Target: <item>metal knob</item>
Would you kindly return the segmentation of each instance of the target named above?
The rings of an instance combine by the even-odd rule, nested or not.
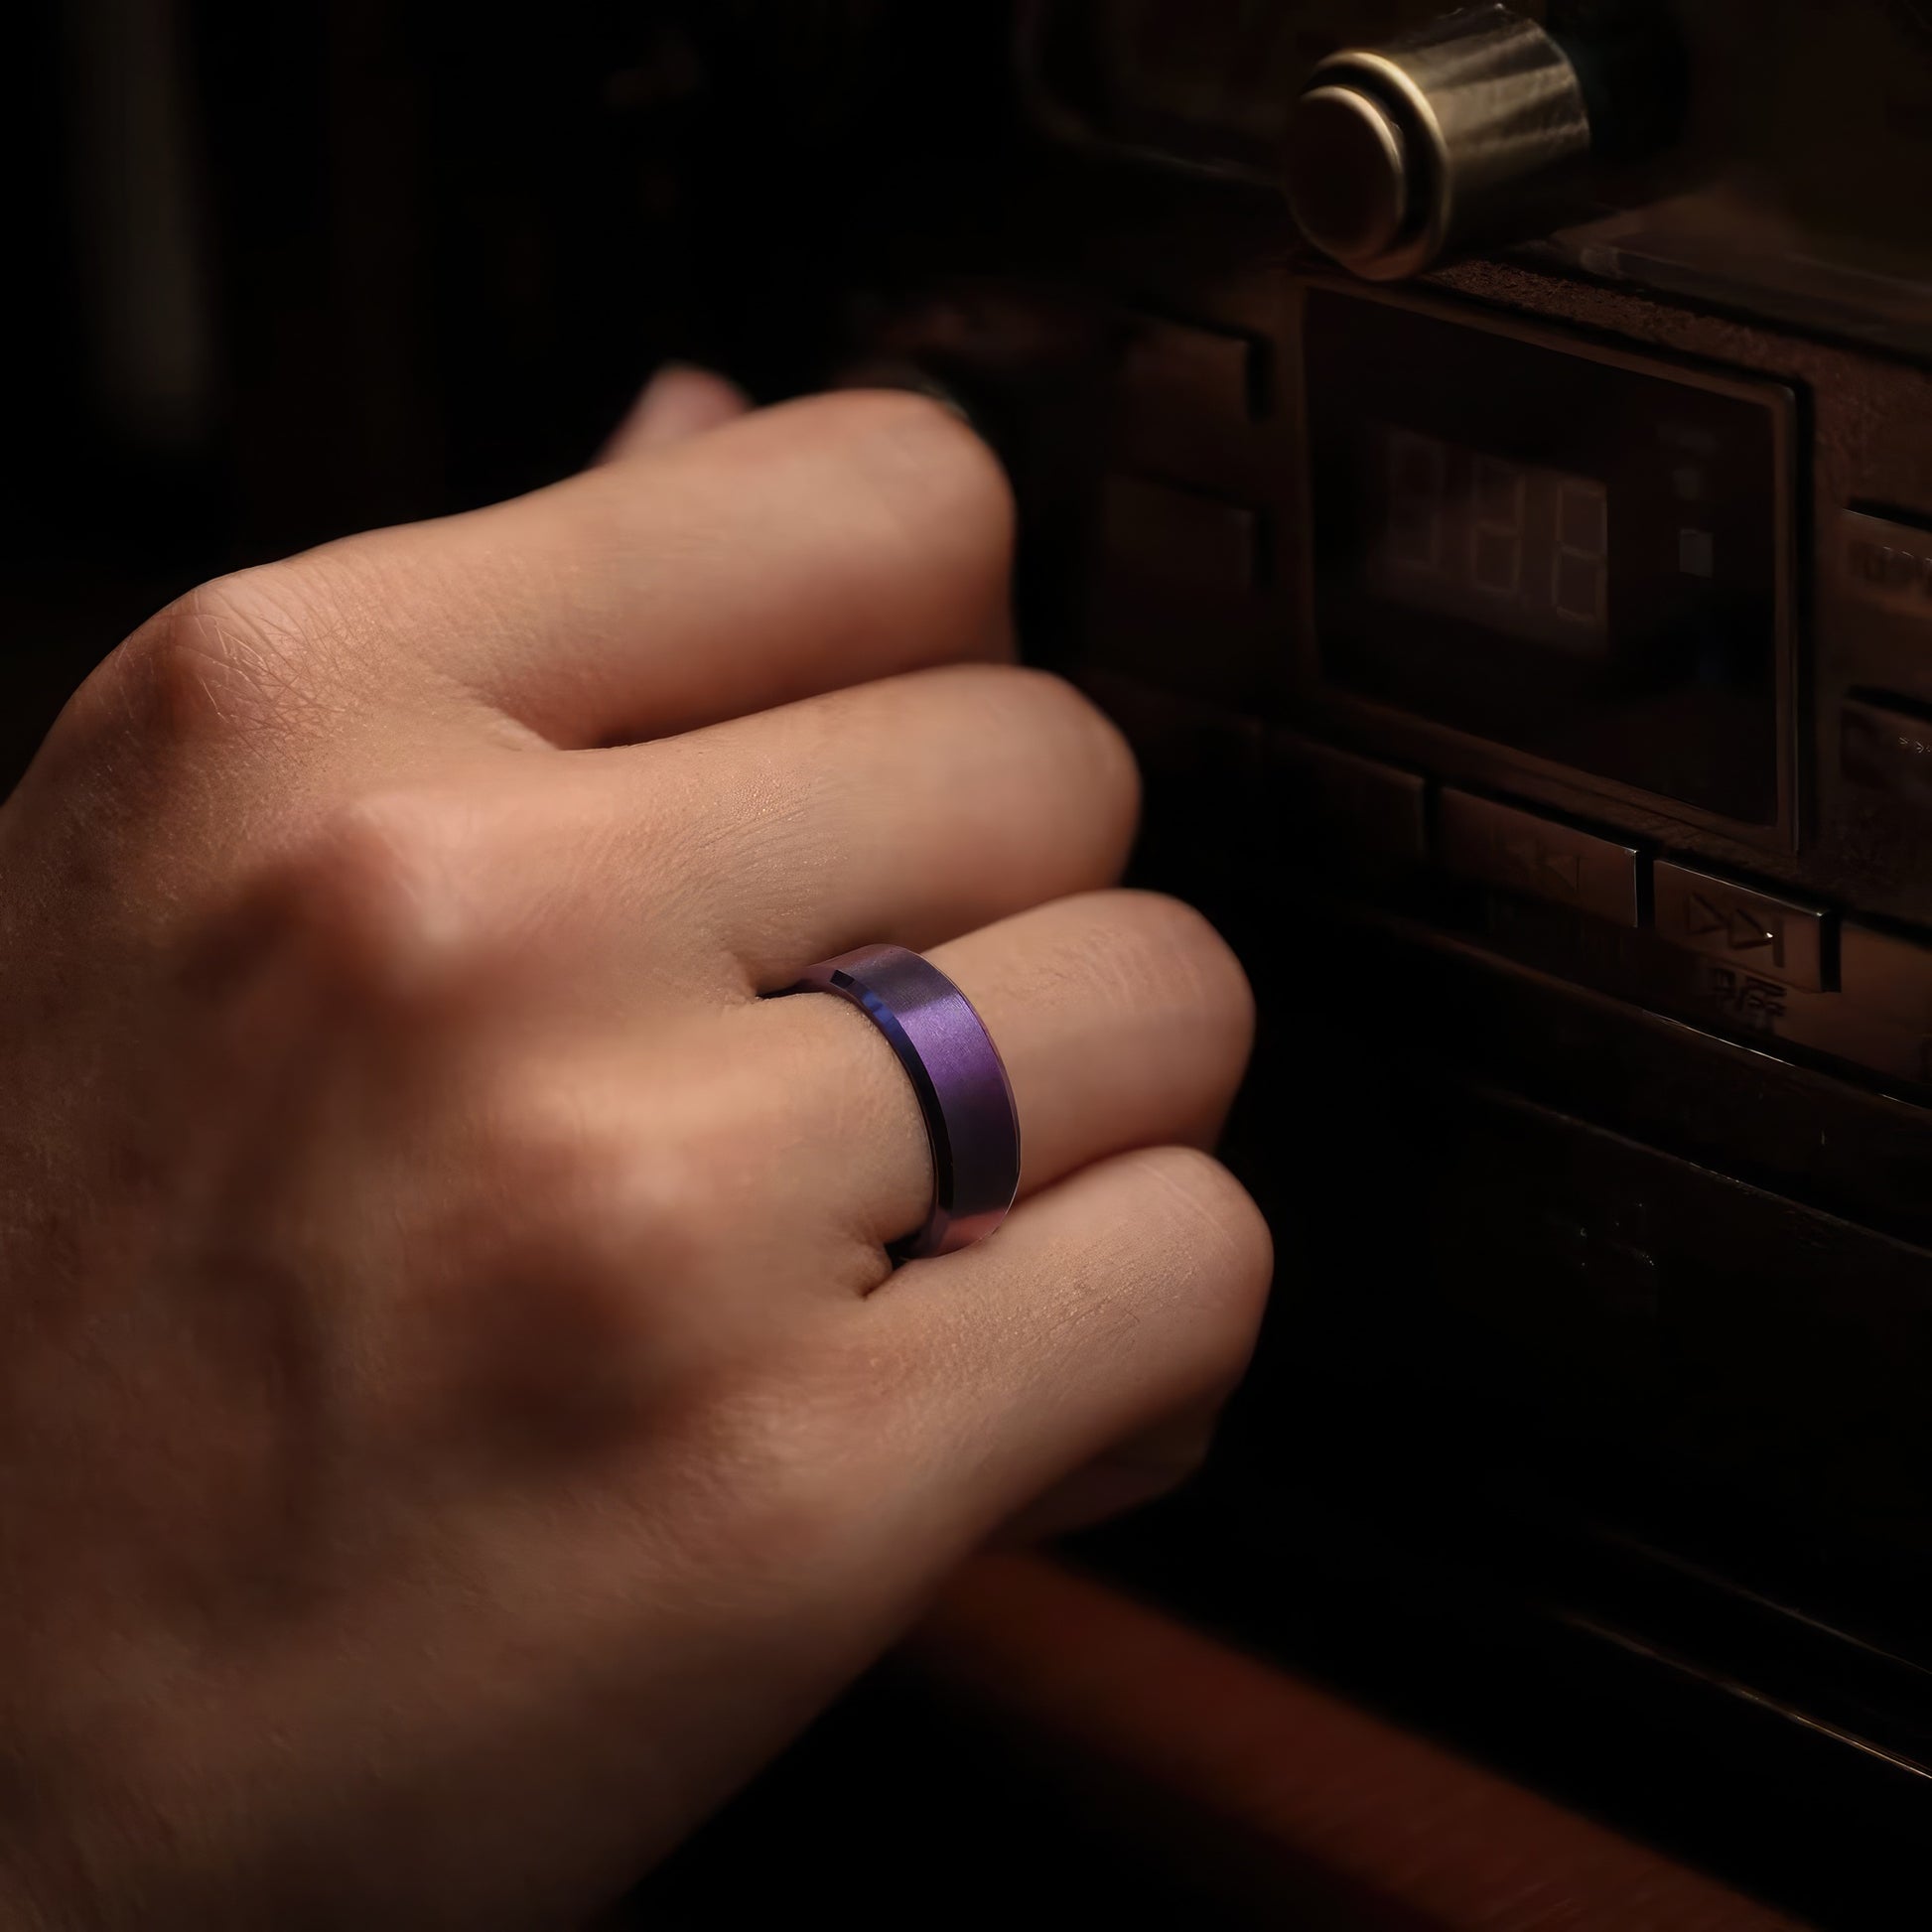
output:
[[[1318,64],[1289,120],[1285,158],[1287,189],[1293,212],[1309,241],[1354,271],[1374,280],[1418,273],[1445,254],[1476,240],[1548,226],[1582,182],[1592,144],[1590,111],[1571,56],[1541,26],[1501,5],[1485,5],[1449,15],[1416,34],[1378,49],[1345,50]]]

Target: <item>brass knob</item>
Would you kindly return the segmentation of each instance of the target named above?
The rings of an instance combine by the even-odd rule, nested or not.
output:
[[[1309,241],[1355,272],[1375,280],[1418,273],[1447,253],[1482,238],[1535,231],[1557,217],[1583,181],[1592,144],[1590,112],[1571,56],[1538,24],[1498,4],[1466,9],[1380,49],[1345,50],[1318,64],[1289,120],[1285,158],[1286,184],[1293,212]]]

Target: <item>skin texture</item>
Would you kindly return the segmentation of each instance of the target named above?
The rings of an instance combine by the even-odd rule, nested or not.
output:
[[[999,469],[961,423],[917,398],[853,393],[755,414],[718,378],[674,369],[643,398],[598,468],[527,499],[440,523],[368,535],[203,588],[129,639],[75,696],[0,827],[0,1923],[53,1927],[523,1927],[578,1923],[620,1891],[905,1628],[951,1566],[1005,1525],[1051,1526],[1148,1495],[1185,1470],[1249,1351],[1271,1266],[1265,1227],[1206,1152],[1249,1050],[1250,1001],[1237,964],[1195,913],[1109,888],[1131,843],[1137,780],[1119,736],[1069,687],[1008,662],[1012,507]],[[1027,1139],[1022,1203],[988,1244],[892,1274],[883,1249],[923,1217],[931,1178],[914,1098],[885,1041],[840,1001],[760,1001],[807,962],[871,940],[922,947],[975,1001],[1007,1057]]]

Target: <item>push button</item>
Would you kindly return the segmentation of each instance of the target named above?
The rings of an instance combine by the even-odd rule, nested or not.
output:
[[[1442,860],[1447,869],[1465,878],[1632,927],[1638,924],[1637,851],[1616,842],[1456,790],[1445,790],[1440,801],[1439,834]]]
[[[1841,937],[1841,991],[1846,1002],[1927,1034],[1932,1034],[1932,946],[1864,926],[1846,924]]]
[[[1122,390],[1130,405],[1140,412],[1193,418],[1206,417],[1223,424],[1247,423],[1254,416],[1256,345],[1244,337],[1151,318],[1136,318],[1121,369]]]
[[[1106,485],[1103,518],[1104,545],[1110,566],[1123,578],[1142,578],[1192,590],[1244,594],[1254,590],[1258,574],[1259,533],[1257,512],[1219,499],[1132,478],[1115,477]]]
[[[1924,811],[1932,811],[1932,724],[1902,708],[1869,699],[1847,698],[1842,709],[1842,758],[1844,774],[1851,782],[1883,792],[1897,802]]]
[[[1294,848],[1310,861],[1311,869],[1325,872],[1365,870],[1388,873],[1420,867],[1426,856],[1426,780],[1421,776],[1312,740],[1282,734],[1269,738],[1266,755],[1268,774],[1284,799]]]
[[[1748,972],[1814,993],[1823,990],[1826,915],[1815,909],[1759,894],[1713,876],[1660,860],[1654,870],[1654,922],[1659,935],[1672,943],[1722,959]]]
[[[1849,596],[1881,611],[1932,624],[1932,530],[1853,510],[1844,510],[1839,517],[1840,580]]]

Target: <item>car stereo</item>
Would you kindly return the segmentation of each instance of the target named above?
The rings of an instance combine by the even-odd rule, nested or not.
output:
[[[1045,0],[1015,10],[1009,142],[976,190],[897,248],[849,309],[856,380],[899,369],[973,411],[1009,459],[1027,507],[1029,638],[1107,703],[1138,743],[1150,780],[1141,877],[1201,900],[1238,942],[1261,995],[1262,1050],[1233,1144],[1281,1238],[1281,1299],[1261,1364],[1206,1480],[1180,1504],[1094,1555],[1829,1921],[1894,1924],[1902,1855],[1932,1816],[1932,20],[1912,5],[1574,4],[1531,9]]]

